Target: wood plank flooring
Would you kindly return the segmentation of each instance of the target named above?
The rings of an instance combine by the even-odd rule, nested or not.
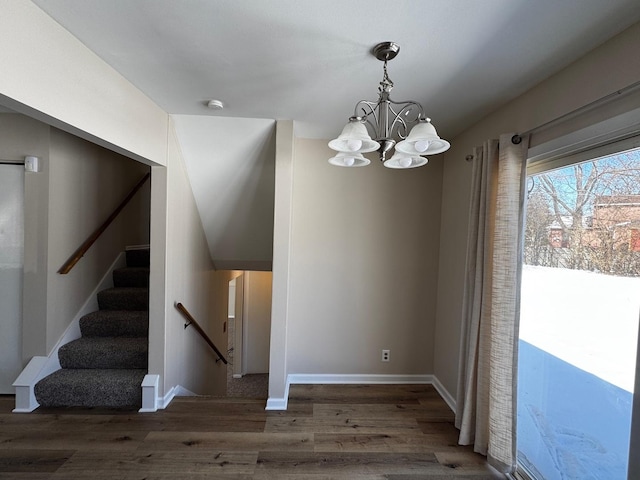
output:
[[[297,385],[291,387],[288,411],[265,412],[265,399],[191,397],[175,399],[166,410],[148,414],[106,409],[39,409],[31,414],[12,414],[13,396],[0,396],[0,479],[61,480],[95,479],[150,480],[211,479],[246,480],[251,479],[274,480],[353,480],[488,479],[501,478],[486,465],[485,459],[468,448],[456,445],[458,433],[453,424],[453,414],[431,385]]]

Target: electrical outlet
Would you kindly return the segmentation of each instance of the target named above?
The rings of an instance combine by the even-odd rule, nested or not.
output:
[[[382,352],[381,361],[384,362],[389,362],[390,360],[390,350],[386,349],[383,349]]]

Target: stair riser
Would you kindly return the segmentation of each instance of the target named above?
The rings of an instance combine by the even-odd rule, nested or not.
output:
[[[147,368],[148,358],[148,347],[146,338],[135,339],[131,338],[80,338],[60,347],[58,354],[62,368],[81,369],[142,369]]]
[[[137,354],[131,353],[126,354],[120,353],[118,357],[107,356],[101,357],[97,355],[88,358],[84,356],[80,357],[72,354],[59,354],[60,366],[67,369],[146,369],[148,366],[148,354]]]
[[[126,250],[126,260],[127,266],[132,267],[149,267],[150,263],[150,254],[149,250]]]
[[[101,310],[132,310],[139,311],[148,310],[149,299],[148,296],[148,290],[140,289],[136,292],[104,290],[98,293],[98,305]]]
[[[131,287],[148,288],[149,284],[149,269],[133,268],[124,268],[113,271],[113,275],[114,287]]]
[[[137,312],[129,311],[98,311],[83,317],[80,321],[80,329],[83,337],[148,337],[148,313],[144,311]]]
[[[142,405],[142,390],[139,385],[134,392],[127,392],[122,389],[115,395],[108,395],[109,392],[101,392],[101,394],[83,394],[75,391],[73,395],[61,395],[56,398],[55,394],[51,394],[43,391],[36,397],[41,408],[77,407],[90,408],[100,407],[105,408],[130,408],[137,411]]]
[[[145,374],[145,370],[133,371],[96,371],[74,370],[72,371],[59,371],[44,379],[35,386],[35,396],[41,407],[121,407],[141,408],[142,400],[142,394],[141,383]]]

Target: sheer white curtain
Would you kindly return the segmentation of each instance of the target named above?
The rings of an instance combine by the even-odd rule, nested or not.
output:
[[[474,150],[472,194],[469,228],[460,367],[457,402],[456,425],[460,430],[459,443],[465,445],[473,444],[475,451],[488,456],[489,463],[504,473],[514,472],[516,463],[515,429],[516,423],[516,386],[518,326],[521,272],[524,189],[528,138],[523,138],[520,144],[514,145],[511,140],[512,134],[504,134],[497,140],[490,140]]]

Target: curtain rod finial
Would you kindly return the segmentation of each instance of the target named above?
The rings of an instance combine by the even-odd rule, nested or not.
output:
[[[469,162],[473,160],[474,159],[474,155],[467,155],[465,158],[466,161]]]
[[[520,135],[516,134],[512,136],[511,140],[513,144],[517,145],[521,143],[522,142],[522,138]]]

